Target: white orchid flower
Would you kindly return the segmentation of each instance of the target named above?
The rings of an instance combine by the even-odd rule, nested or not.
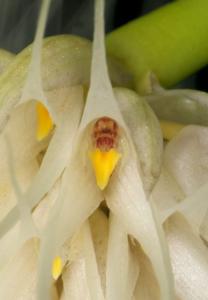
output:
[[[7,208],[2,210],[0,229],[0,299],[108,299],[149,299],[206,299],[208,274],[207,261],[207,249],[202,240],[207,241],[206,171],[203,167],[206,161],[206,143],[203,139],[207,129],[200,127],[186,128],[168,144],[165,150],[162,170],[160,174],[162,155],[162,137],[158,120],[144,99],[132,91],[125,88],[112,88],[107,69],[104,43],[103,0],[96,0],[95,28],[90,72],[91,51],[89,42],[75,37],[63,37],[46,40],[43,50],[42,63],[40,57],[41,42],[49,1],[44,1],[34,45],[31,61],[27,53],[32,50],[25,50],[14,60],[1,77],[0,101],[1,105],[0,122],[3,131],[1,137],[3,145],[5,135],[9,140],[2,152],[2,157],[8,156],[9,167],[5,160],[2,165],[2,180],[6,176],[5,182],[10,183],[9,192],[5,198],[1,197],[2,205],[6,202]],[[166,91],[159,89],[146,98],[151,104],[152,99],[156,102],[165,98]],[[82,85],[89,82],[90,75],[90,87],[84,104],[85,94]],[[126,78],[115,73],[113,82],[125,82]],[[187,155],[181,150],[190,142]],[[8,124],[4,128],[7,115],[11,115]],[[200,209],[195,210],[198,198],[200,201]],[[78,50],[69,54],[74,44]],[[196,167],[199,171],[199,176],[194,174]],[[20,65],[23,71],[17,76]],[[197,162],[200,151],[201,163]],[[200,143],[194,142],[194,135]],[[29,70],[27,76],[27,67],[30,61]],[[173,275],[175,282],[175,291],[173,281]],[[170,253],[169,261],[168,246]]]

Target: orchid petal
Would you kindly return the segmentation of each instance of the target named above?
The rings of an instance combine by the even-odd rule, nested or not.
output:
[[[108,249],[106,279],[106,299],[110,300],[114,300],[118,299],[123,300],[132,299],[132,297],[138,275],[138,268],[137,263],[133,257],[133,255],[130,250],[129,245],[128,236],[122,224],[115,216],[111,214],[110,219],[110,228]]]
[[[166,218],[173,212],[173,207],[178,206],[176,205],[185,198],[185,194],[184,193],[176,181],[176,180],[167,169],[163,166],[161,172],[160,176],[151,194],[151,197],[157,207],[161,219],[161,223],[163,223]]]
[[[127,232],[133,236],[139,242],[151,261],[161,289],[161,299],[173,299],[174,295],[172,281],[172,277],[167,250],[163,235],[162,229],[160,229],[160,223],[154,215],[149,203],[146,198],[142,185],[141,179],[137,170],[136,164],[133,158],[129,156],[128,159],[128,163],[123,166],[113,175],[109,187],[106,191],[106,200],[109,207],[112,211],[125,225]]]
[[[79,87],[75,87],[70,89],[62,89],[54,94],[55,98],[60,97],[58,104],[62,107],[63,114],[61,123],[57,128],[42,162],[41,166],[32,184],[26,192],[24,196],[31,210],[35,206],[50,189],[61,174],[67,163],[69,158],[73,143],[73,139],[79,122],[82,109],[83,102],[82,95],[82,89]],[[0,226],[1,230],[0,232],[0,236],[4,235],[17,221],[19,216],[18,212],[17,207],[14,207],[9,213],[6,218],[2,221]],[[69,113],[71,114],[71,118],[68,118]]]
[[[207,183],[197,190],[191,195],[186,198],[181,202],[171,206],[171,207],[164,212],[163,211],[162,223],[172,215],[176,212],[180,212],[189,222],[195,234],[200,235],[204,238],[203,233],[199,232],[201,231],[201,227],[206,227],[206,216],[208,212],[208,206],[207,199],[208,187]]]
[[[154,90],[152,94],[146,96],[147,101],[154,111],[158,117],[163,120],[167,120],[184,124],[189,124],[208,125],[208,97],[207,93],[193,90],[176,89],[170,90],[165,90],[162,88]]]
[[[181,191],[181,196],[177,198],[177,202],[170,207],[164,215],[163,221],[176,211],[181,212],[189,221],[195,233],[200,234],[200,227],[208,211],[207,192],[208,169],[206,167],[208,158],[206,149],[208,145],[207,140],[207,128],[199,126],[189,126],[183,129],[179,135],[168,144],[165,150],[164,161],[166,168],[173,178]],[[162,195],[158,196],[162,198]],[[178,203],[179,200],[182,203]]]
[[[208,278],[208,269],[207,248],[203,245],[202,241],[193,234],[190,227],[181,216],[177,214],[172,216],[165,225],[166,233],[168,241],[170,252],[171,261],[175,280],[175,284],[176,292],[180,299],[193,300],[198,299],[202,300],[207,298],[208,292],[208,288],[207,284]]]
[[[166,167],[171,173],[174,177],[186,195],[191,195],[195,190],[208,181],[208,168],[206,167],[208,160],[208,156],[206,150],[208,146],[208,128],[199,126],[189,126],[184,128],[178,136],[168,144],[165,150],[164,157],[164,163]]]
[[[152,110],[146,102],[144,98],[140,97],[134,92],[125,88],[115,88],[114,91],[120,109],[125,122],[129,129],[137,154],[142,175],[142,179],[145,187],[145,190],[149,193],[159,176],[161,165],[163,145],[162,136],[159,123]]]

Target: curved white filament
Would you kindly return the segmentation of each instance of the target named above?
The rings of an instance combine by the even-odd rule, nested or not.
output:
[[[46,22],[50,5],[51,0],[43,0],[38,21],[37,28],[32,49],[32,53],[31,60],[30,64],[28,68],[28,73],[26,81],[23,90],[20,102],[24,102],[32,99],[40,101],[42,101],[45,105],[49,109],[48,103],[45,95],[43,91],[43,88],[41,76],[41,56],[42,40],[43,38],[46,25]]]

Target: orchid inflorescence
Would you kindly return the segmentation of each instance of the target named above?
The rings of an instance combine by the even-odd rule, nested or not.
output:
[[[0,187],[0,299],[17,300],[47,299],[140,300],[208,300],[208,222],[207,217],[208,209],[207,194],[208,164],[207,94],[189,90],[166,90],[161,87],[154,74],[148,73],[148,93],[142,96],[131,89],[131,76],[112,59],[106,60],[104,37],[104,0],[95,0],[95,22],[93,43],[78,37],[65,35],[47,38],[42,41],[50,0],[45,0],[42,6],[34,43],[15,57],[2,52],[2,73],[0,77],[1,178]]]

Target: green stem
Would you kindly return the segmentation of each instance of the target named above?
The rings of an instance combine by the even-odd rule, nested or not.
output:
[[[133,73],[136,86],[141,89],[140,83],[145,76],[149,71],[153,71],[159,79],[162,85],[168,87],[173,85],[185,78],[207,64],[208,60],[208,0],[180,0],[167,5],[127,24],[119,28],[113,32],[107,35],[107,48],[109,53],[117,58]]]

